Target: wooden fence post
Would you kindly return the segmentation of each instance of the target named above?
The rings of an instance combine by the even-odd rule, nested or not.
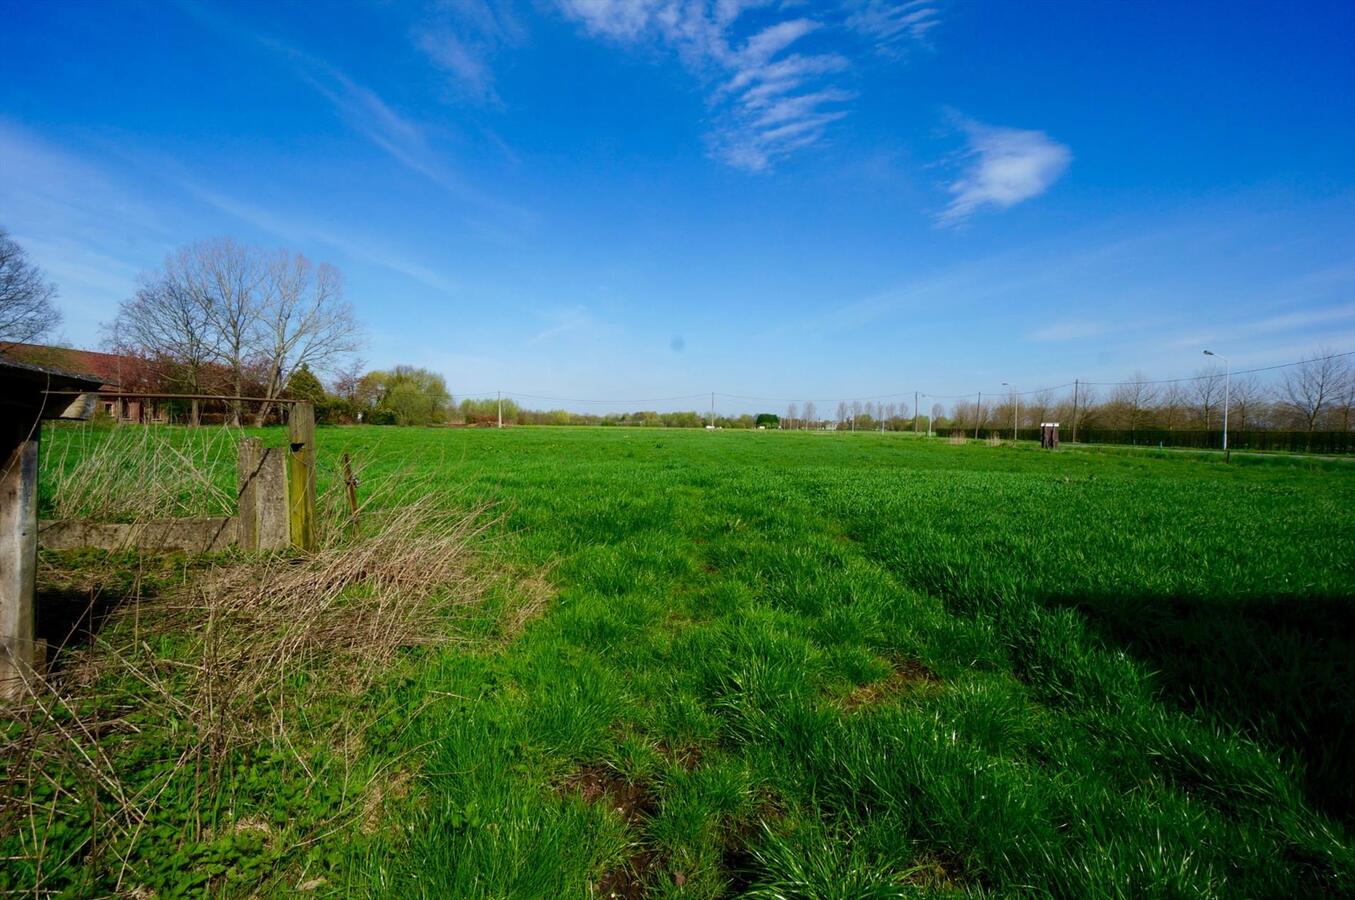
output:
[[[289,510],[285,460],[281,449],[264,449],[259,439],[247,437],[240,441],[238,455],[239,500],[238,505],[238,543],[241,549],[249,551],[273,551],[285,549],[289,543]]]
[[[307,401],[292,403],[289,418],[288,494],[291,544],[305,552],[314,552],[317,547],[315,524],[315,420],[313,403]]]
[[[343,474],[350,513],[350,524],[354,532],[358,532],[360,527],[357,497],[357,490],[358,480],[353,473],[349,454],[345,451],[342,455],[342,462]]]
[[[25,684],[32,678],[35,664],[35,610],[37,533],[38,457],[40,425],[33,423],[36,416],[18,415],[7,409],[4,424],[0,426],[0,586],[0,700],[20,699],[25,694]]]

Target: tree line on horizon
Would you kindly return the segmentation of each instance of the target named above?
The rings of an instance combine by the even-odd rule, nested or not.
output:
[[[531,411],[510,398],[454,398],[441,374],[408,364],[369,371],[357,356],[363,329],[344,297],[340,272],[329,263],[314,264],[302,254],[241,244],[225,237],[185,245],[139,279],[138,287],[104,326],[106,347],[122,360],[120,376],[123,390],[259,398],[253,405],[228,401],[224,419],[233,424],[264,424],[283,398],[311,399],[320,422],[404,425],[588,425],[886,431],[931,429],[1032,427],[1054,420],[1075,430],[1164,431],[1213,431],[1222,427],[1226,383],[1229,430],[1350,431],[1355,422],[1355,366],[1350,355],[1323,350],[1263,381],[1254,372],[1227,377],[1218,367],[1203,368],[1192,378],[1159,383],[1137,371],[1123,383],[971,399],[933,400],[928,410],[912,410],[907,402],[842,400],[821,413],[814,401],[789,404],[785,412],[710,416],[697,411],[639,410],[598,414],[556,409]],[[0,346],[31,343],[51,333],[61,320],[53,301],[56,289],[0,226]],[[201,422],[200,403],[187,400],[181,418],[191,424]]]

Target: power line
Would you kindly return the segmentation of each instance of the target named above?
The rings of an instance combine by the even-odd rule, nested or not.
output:
[[[982,392],[978,391],[956,394],[942,394],[910,390],[892,393],[866,396],[827,398],[775,397],[714,392],[714,396],[737,401],[768,403],[797,403],[806,402],[827,404],[877,401],[901,398],[915,393],[931,400],[963,400],[978,397]],[[634,399],[588,398],[566,398],[511,391],[501,391],[504,397],[562,403],[635,405],[701,399],[711,396],[711,392],[702,392],[676,396]],[[1114,387],[1129,385],[1153,385],[1187,383],[1223,377],[1218,373],[1212,373],[1169,379],[1098,382],[1080,381],[1083,386]],[[1301,365],[1355,356],[1354,350],[1280,364],[1233,371],[1233,377],[1275,371]],[[1026,396],[1062,390],[1074,386],[1073,381],[1067,383],[1015,392],[994,392],[995,396]],[[461,396],[473,396],[475,392],[461,392]]]
[[[1136,380],[1116,382],[1082,382],[1085,384],[1099,386],[1116,386],[1140,384],[1168,384],[1207,380],[1208,379],[1222,377],[1218,372],[1212,372],[1199,375],[1173,379],[1146,380],[1140,381]],[[1309,363],[1320,362],[1355,355],[1355,350],[1339,353],[1293,362],[1232,372],[1233,376],[1259,373],[1281,369]]]

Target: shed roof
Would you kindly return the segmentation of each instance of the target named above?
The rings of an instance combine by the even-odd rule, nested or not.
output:
[[[71,391],[94,392],[105,382],[99,377],[70,371],[52,366],[22,362],[0,355],[0,405],[12,408],[17,407],[45,417],[64,416],[72,405],[70,398],[50,397],[49,391]]]

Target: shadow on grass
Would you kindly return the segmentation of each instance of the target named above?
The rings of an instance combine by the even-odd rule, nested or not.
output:
[[[1355,823],[1355,708],[1350,695],[1355,666],[1355,599],[1340,597],[1262,597],[1211,601],[1176,597],[1056,596],[1046,599],[1053,605],[1076,609],[1109,642],[1126,650],[1155,671],[1162,694],[1187,710],[1212,717],[1286,753],[1303,765],[1307,797],[1311,805],[1348,825]]]
[[[60,669],[64,652],[88,647],[115,611],[127,603],[152,599],[158,594],[158,577],[141,578],[137,574],[142,567],[133,555],[91,550],[71,551],[43,551],[36,595],[35,637],[48,646],[48,664],[55,670]]]

